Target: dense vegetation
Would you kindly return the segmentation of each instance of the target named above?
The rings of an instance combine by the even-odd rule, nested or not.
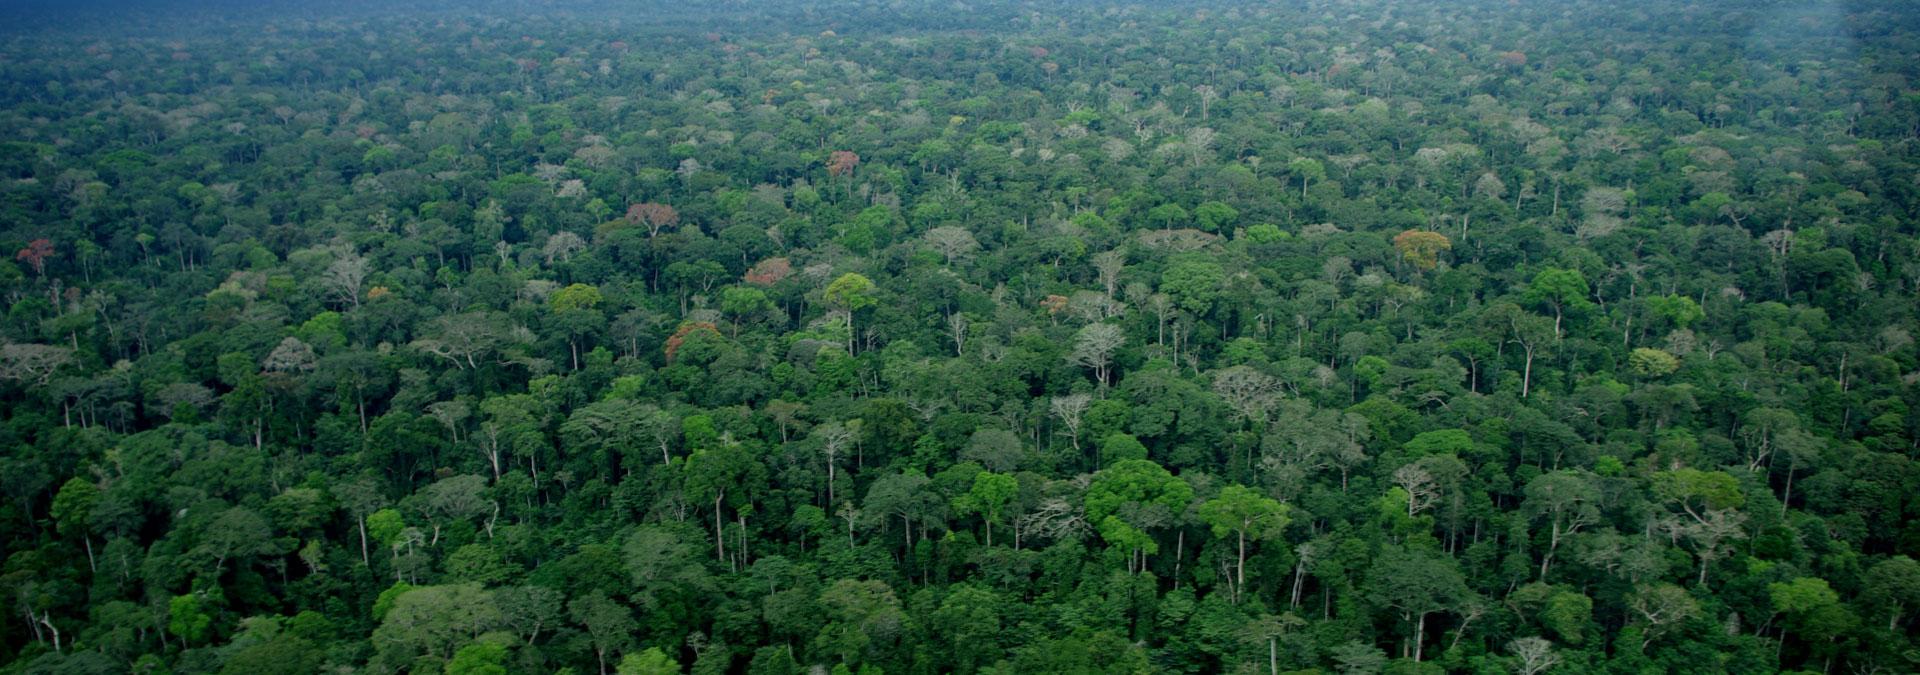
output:
[[[1311,2],[1293,3],[787,3],[418,7],[284,18],[158,10],[22,14],[0,46],[0,281],[1,671],[8,673],[630,673],[1913,672],[1920,669],[1920,350],[1914,342],[1920,287],[1920,11],[1911,2]]]

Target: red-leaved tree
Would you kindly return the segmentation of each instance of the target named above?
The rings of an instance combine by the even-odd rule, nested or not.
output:
[[[676,210],[668,205],[650,202],[631,204],[626,214],[626,220],[635,225],[645,225],[648,229],[649,237],[656,236],[662,229],[674,226],[679,223],[679,217]]]
[[[861,161],[859,155],[850,151],[832,151],[828,163],[829,174],[837,177],[849,176]]]
[[[744,274],[744,281],[753,285],[765,287],[773,286],[791,275],[792,269],[789,259],[782,257],[774,257],[758,262]]]
[[[17,252],[16,259],[26,262],[34,271],[38,275],[44,276],[44,267],[46,259],[55,256],[55,249],[50,240],[45,238],[33,240],[24,248]]]
[[[680,348],[688,337],[697,332],[707,332],[716,336],[720,336],[717,326],[710,322],[690,321],[682,324],[665,342],[664,351],[667,360],[670,364]]]

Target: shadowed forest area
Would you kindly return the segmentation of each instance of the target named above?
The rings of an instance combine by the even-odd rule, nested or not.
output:
[[[708,674],[1161,673],[1913,673],[1920,662],[1920,5],[1899,0],[1071,2],[1061,0],[682,2],[16,3],[0,18],[0,674]]]

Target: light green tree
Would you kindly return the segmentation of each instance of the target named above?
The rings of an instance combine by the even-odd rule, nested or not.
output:
[[[841,314],[846,323],[848,334],[847,350],[850,355],[855,352],[855,316],[858,311],[877,302],[877,288],[869,278],[858,273],[849,272],[842,275],[829,284],[823,291],[823,298],[829,306]]]
[[[985,540],[988,547],[992,546],[992,535],[993,525],[1001,520],[1006,507],[1017,493],[1020,486],[1014,476],[983,471],[975,475],[973,483],[968,491],[954,498],[953,507],[955,511],[963,513],[978,513],[985,523]]]
[[[1119,461],[1095,474],[1084,495],[1084,504],[1088,520],[1111,546],[1127,554],[1128,572],[1136,574],[1144,570],[1147,557],[1158,551],[1158,545],[1146,530],[1170,522],[1174,514],[1184,510],[1193,497],[1192,487],[1149,459]]]
[[[1554,335],[1557,340],[1563,335],[1562,325],[1566,309],[1583,309],[1591,305],[1587,298],[1591,291],[1586,278],[1577,270],[1558,268],[1547,268],[1537,273],[1527,287],[1525,297],[1529,303],[1548,305],[1554,312]]]
[[[1233,598],[1237,603],[1245,588],[1245,564],[1249,539],[1260,541],[1277,537],[1289,522],[1288,507],[1247,487],[1236,484],[1225,487],[1218,496],[1201,504],[1198,510],[1199,518],[1210,526],[1215,536],[1223,538],[1232,533],[1237,539],[1237,559],[1232,588]]]
[[[625,654],[616,669],[616,675],[677,675],[682,672],[680,664],[669,656],[658,647],[651,647],[643,651]]]

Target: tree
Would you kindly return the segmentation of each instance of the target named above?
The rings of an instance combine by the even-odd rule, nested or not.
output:
[[[931,229],[924,236],[927,246],[944,257],[947,265],[951,266],[956,260],[963,259],[979,248],[979,244],[971,233],[964,228],[953,226],[943,226]]]
[[[1245,565],[1248,540],[1260,541],[1277,537],[1289,522],[1287,506],[1243,486],[1235,484],[1225,487],[1218,496],[1201,504],[1197,512],[1200,519],[1211,527],[1215,537],[1224,537],[1230,533],[1237,537],[1237,559],[1232,588],[1236,603],[1245,588]]]
[[[626,651],[632,644],[636,625],[628,608],[610,599],[599,591],[594,591],[572,601],[568,606],[569,614],[574,621],[584,627],[590,643],[599,662],[599,672],[603,675],[607,673],[608,658]]]
[[[788,278],[793,272],[791,261],[784,257],[774,257],[766,259],[754,264],[743,276],[743,281],[749,284],[762,287],[771,287]]]
[[[1092,397],[1083,393],[1077,393],[1061,396],[1056,396],[1049,400],[1049,409],[1053,416],[1060,420],[1070,438],[1070,442],[1077,455],[1080,450],[1078,440],[1085,413],[1092,403]]]
[[[497,481],[501,478],[504,468],[512,456],[524,456],[527,460],[528,475],[537,487],[540,476],[538,460],[541,449],[551,444],[545,433],[544,412],[533,397],[526,395],[491,396],[481,402],[480,408],[486,419],[480,425],[476,444]]]
[[[1627,364],[1630,371],[1637,375],[1648,378],[1658,378],[1672,373],[1679,368],[1679,360],[1671,354],[1661,350],[1646,348],[1636,348],[1630,353]]]
[[[680,664],[668,656],[658,647],[650,647],[643,651],[625,655],[616,668],[616,675],[677,675],[682,672]]]
[[[1093,369],[1096,381],[1103,388],[1109,384],[1109,370],[1115,353],[1125,342],[1124,334],[1119,326],[1105,323],[1094,323],[1084,327],[1077,333],[1072,349],[1068,355],[1068,362]]]
[[[676,357],[681,348],[691,340],[704,336],[719,337],[719,331],[713,323],[701,321],[688,321],[682,323],[663,345],[663,352],[669,363]]]
[[[1120,275],[1125,270],[1126,262],[1126,254],[1124,250],[1117,249],[1100,252],[1091,257],[1092,263],[1095,268],[1105,296],[1110,300],[1114,298]]]
[[[1147,212],[1147,220],[1167,230],[1187,224],[1191,220],[1191,216],[1185,208],[1176,203],[1167,203],[1155,207]]]
[[[626,222],[632,225],[643,226],[647,228],[649,238],[657,237],[661,230],[675,226],[680,222],[680,217],[676,209],[669,205],[651,202],[643,202],[630,205],[625,216]]]
[[[1374,645],[1355,640],[1346,642],[1333,649],[1331,654],[1341,675],[1375,675],[1383,670],[1388,662],[1386,654]]]
[[[1309,185],[1312,181],[1323,180],[1326,176],[1326,171],[1323,164],[1317,160],[1306,157],[1296,157],[1288,162],[1287,170],[1300,179],[1302,199],[1306,198]]]
[[[1648,296],[1645,301],[1649,312],[1674,329],[1686,329],[1704,316],[1704,311],[1692,298],[1680,295]]]
[[[1193,88],[1194,93],[1200,98],[1202,106],[1202,117],[1203,121],[1207,120],[1209,116],[1211,104],[1219,98],[1220,94],[1212,85],[1200,85]]]
[[[43,387],[60,369],[73,361],[73,350],[65,347],[35,344],[2,344],[0,348],[0,380],[28,383]]]
[[[1157,464],[1145,458],[1117,461],[1094,475],[1083,497],[1087,522],[1093,525],[1110,546],[1127,554],[1128,572],[1137,574],[1145,569],[1146,557],[1158,552],[1158,545],[1146,531],[1171,521],[1173,514],[1185,509],[1193,496],[1192,487]]]
[[[1217,371],[1214,375],[1212,390],[1224,400],[1237,418],[1248,422],[1258,429],[1265,425],[1269,412],[1277,403],[1281,396],[1280,384],[1278,380],[1252,367],[1242,364]]]
[[[204,641],[212,622],[212,617],[207,614],[200,595],[190,594],[172,597],[168,603],[168,616],[166,626],[166,631],[178,637],[184,646]],[[56,651],[58,647],[58,632],[55,636]]]
[[[316,354],[311,346],[297,338],[289,336],[281,341],[262,361],[262,369],[267,372],[294,377],[310,372],[316,367]]]
[[[574,283],[552,293],[549,297],[549,303],[555,312],[586,311],[594,310],[605,298],[598,288],[592,285],[580,283]]]
[[[1422,660],[1426,617],[1460,606],[1471,594],[1453,561],[1425,552],[1393,547],[1382,552],[1367,575],[1367,597],[1376,604],[1396,610],[1412,629],[1411,642],[1402,652],[1417,661]]]
[[[720,300],[720,309],[733,320],[733,337],[738,338],[742,321],[756,315],[764,315],[774,309],[774,305],[765,292],[758,288],[734,286],[723,289]]]
[[[1523,637],[1507,642],[1507,649],[1519,662],[1516,671],[1522,675],[1536,675],[1547,671],[1559,664],[1561,659],[1554,651],[1552,643],[1540,637]]]
[[[820,653],[838,656],[844,664],[854,665],[871,662],[894,640],[903,635],[910,629],[909,618],[903,611],[891,588],[881,581],[841,579],[821,590],[818,600],[826,619],[812,644]]]
[[[1768,584],[1768,591],[1774,610],[1787,616],[1787,626],[1782,627],[1783,641],[1789,626],[1805,640],[1816,644],[1816,652],[1826,652],[1829,663],[1832,656],[1830,648],[1840,637],[1856,629],[1859,623],[1853,612],[1839,601],[1839,597],[1824,579],[1812,577],[1798,577],[1787,582]]]
[[[100,491],[94,484],[78,477],[74,477],[61,486],[50,505],[49,514],[55,521],[57,531],[64,536],[81,538],[88,557],[89,569],[97,572],[92,542],[91,517],[94,506],[99,500]]]
[[[1526,485],[1526,506],[1533,518],[1545,518],[1548,523],[1548,546],[1539,566],[1539,578],[1544,581],[1554,556],[1564,539],[1599,521],[1600,516],[1597,504],[1600,499],[1599,491],[1587,474],[1564,470],[1540,475]]]
[[[1888,615],[1888,632],[1897,632],[1906,610],[1911,607],[1920,605],[1920,564],[1908,556],[1901,555],[1891,557],[1874,564],[1866,573],[1865,587],[1860,597]]]
[[[433,532],[431,545],[438,545],[443,523],[455,521],[468,521],[488,513],[496,506],[486,495],[487,490],[486,479],[476,475],[464,475],[445,478],[426,487],[420,492],[422,509],[432,524]]]
[[[551,266],[555,264],[569,262],[574,256],[588,248],[587,241],[577,234],[569,231],[556,232],[548,237],[542,248],[542,254],[547,265]]]
[[[992,590],[973,584],[956,584],[932,614],[926,627],[930,633],[940,635],[952,653],[952,666],[956,672],[976,672],[981,666],[989,666],[1004,655],[1003,615],[1007,613],[1006,601]]]
[[[1226,276],[1224,270],[1219,264],[1210,261],[1189,259],[1171,264],[1162,275],[1160,290],[1172,298],[1179,308],[1196,315],[1206,315],[1219,295]]]
[[[501,624],[503,617],[490,592],[475,584],[412,587],[399,594],[372,635],[372,642],[382,662],[395,665],[411,664],[418,656],[431,655],[450,660],[459,647]]]
[[[1020,438],[1008,430],[996,428],[981,428],[976,429],[961,452],[959,457],[964,461],[975,462],[990,471],[1009,472],[1019,467],[1027,456],[1026,448]]]
[[[1100,449],[1100,466],[1108,467],[1116,462],[1124,460],[1143,460],[1148,458],[1148,449],[1134,436],[1120,432],[1114,432],[1101,440]]]
[[[689,497],[712,503],[716,560],[737,564],[743,561],[730,561],[727,555],[723,513],[729,495],[735,499],[736,514],[740,512],[738,507],[748,503],[748,487],[755,484],[764,471],[740,444],[716,438],[709,442],[693,440],[694,430],[703,428],[712,435],[711,419],[696,415],[682,423],[689,437],[688,445],[694,449],[685,464],[686,492]]]
[[[505,666],[507,651],[505,646],[493,643],[480,642],[461,647],[447,664],[444,671],[448,675],[506,675],[508,671]]]
[[[235,559],[243,559],[278,552],[270,527],[266,520],[255,511],[244,507],[233,507],[224,511],[208,524],[199,544],[193,551],[201,557],[211,558],[216,576],[224,572],[226,562]]]
[[[509,340],[509,326],[505,325],[505,317],[481,312],[471,312],[457,315],[440,317],[430,321],[422,336],[411,344],[423,352],[445,359],[460,369],[479,369],[482,364],[481,359],[491,355]]]
[[[932,517],[944,503],[937,494],[926,488],[930,481],[924,474],[910,471],[902,473],[892,473],[881,476],[870,485],[862,506],[862,512],[871,524],[884,526],[887,520],[898,517],[903,527],[903,557],[911,555],[913,550],[913,521]]]
[[[625,582],[632,590],[631,596],[645,613],[658,617],[674,616],[668,612],[685,611],[682,602],[689,596],[696,599],[707,597],[714,591],[713,577],[702,563],[700,549],[691,539],[690,532],[684,535],[682,530],[644,524],[632,532],[620,550],[622,563],[626,573]]]
[[[1675,626],[1698,616],[1700,612],[1700,606],[1685,590],[1671,584],[1659,583],[1638,588],[1628,599],[1631,620],[1640,627],[1643,638],[1639,648],[1644,651],[1654,640],[1668,632]]]
[[[545,630],[557,625],[562,615],[564,596],[559,590],[542,586],[518,586],[498,589],[492,593],[503,618],[503,627],[519,637],[523,643],[530,645],[536,642]]]
[[[1433,507],[1440,499],[1440,488],[1434,475],[1419,463],[1410,463],[1397,468],[1390,479],[1399,491],[1393,495],[1397,498],[1404,498],[1407,518],[1412,518]]]
[[[1526,398],[1530,395],[1534,362],[1548,349],[1549,336],[1557,340],[1558,333],[1548,333],[1549,327],[1545,319],[1519,309],[1509,304],[1499,310],[1505,314],[1511,338],[1507,341],[1520,346],[1523,358],[1523,377],[1521,389],[1521,397]]]
[[[1017,494],[1019,487],[1018,481],[1011,475],[982,471],[976,475],[969,491],[953,499],[953,510],[959,513],[975,513],[981,516],[985,526],[985,541],[987,546],[992,547],[992,529],[994,524],[1002,519],[1006,507]]]
[[[50,240],[46,238],[38,238],[31,241],[16,253],[16,259],[25,262],[33,269],[36,276],[45,277],[45,264],[48,259],[56,256],[55,248]]]
[[[1745,515],[1734,511],[1745,503],[1736,479],[1723,472],[1709,472],[1683,468],[1656,473],[1651,486],[1654,494],[1665,503],[1678,507],[1685,518],[1669,518],[1664,524],[1668,530],[1691,543],[1700,562],[1698,583],[1704,586],[1710,562],[1727,553],[1726,544],[1744,535]]]
[[[1269,675],[1278,675],[1279,656],[1278,643],[1281,639],[1303,627],[1307,622],[1293,613],[1289,612],[1278,616],[1270,614],[1261,614],[1243,626],[1240,632],[1242,638],[1255,643],[1263,642],[1267,645],[1269,670]]]
[[[830,175],[836,177],[845,177],[850,176],[861,161],[861,157],[852,151],[838,150],[831,153],[827,164]]]
[[[853,430],[846,425],[838,422],[829,422],[815,428],[809,437],[818,439],[820,451],[825,457],[827,472],[827,504],[831,506],[836,503],[834,492],[837,466],[840,458],[850,446],[854,438]]]
[[[365,294],[364,285],[370,270],[370,261],[356,253],[350,251],[338,258],[327,267],[321,279],[326,288],[343,304],[354,309],[360,308],[362,298]]]
[[[824,289],[823,297],[827,303],[842,315],[846,323],[848,332],[848,354],[853,353],[855,329],[854,318],[856,311],[877,303],[876,288],[872,281],[863,275],[849,272],[837,278]]]
[[[1562,322],[1565,309],[1584,309],[1590,305],[1586,298],[1591,292],[1587,279],[1577,270],[1547,267],[1535,275],[1527,287],[1526,296],[1529,302],[1548,305],[1554,312],[1553,330],[1555,339],[1560,339],[1562,333]]]
[[[593,453],[604,461],[622,461],[629,466],[639,463],[639,458],[635,456],[639,443],[651,429],[643,429],[652,421],[649,408],[626,399],[610,399],[592,403],[576,409],[558,429],[565,447],[574,452]],[[661,457],[663,465],[670,463],[672,457],[663,449]]]
[[[1451,240],[1440,233],[1408,229],[1393,237],[1393,243],[1396,249],[1400,251],[1404,259],[1414,265],[1419,271],[1430,271],[1437,266],[1439,253],[1450,250],[1452,246]]]
[[[1226,232],[1231,233],[1233,226],[1240,216],[1240,212],[1227,204],[1217,201],[1208,201],[1197,206],[1192,214],[1200,230],[1213,233]]]

